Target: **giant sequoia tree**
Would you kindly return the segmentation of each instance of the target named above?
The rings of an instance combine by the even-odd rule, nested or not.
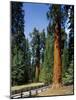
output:
[[[61,41],[61,16],[60,18],[61,12],[61,6],[59,5],[53,5],[52,8],[52,16],[54,17],[51,17],[55,20],[53,22],[55,23],[54,32],[54,63],[53,76],[53,87],[59,87],[61,84],[61,76],[62,70],[61,66],[62,68],[61,61],[61,43],[60,45]]]
[[[32,38],[31,45],[34,51],[34,55],[35,63],[35,81],[38,82],[39,81],[40,67],[40,36],[39,32],[35,27],[34,30],[31,34]]]
[[[56,22],[55,27],[54,40],[54,66],[53,79],[53,86],[59,87],[61,84],[61,77],[62,69],[61,66],[62,68],[61,61],[61,43],[60,45],[61,41],[61,26],[60,23],[61,23],[60,19],[61,21],[60,17],[59,13],[60,15],[60,8],[61,10],[60,6],[55,6],[54,8],[59,10],[56,12],[55,20]]]
[[[49,8],[49,10],[47,14],[48,16],[49,21],[53,20],[52,21],[52,23],[54,31],[53,30],[54,34],[54,61],[53,76],[53,83],[52,87],[56,88],[61,86],[62,82],[62,66],[61,51],[61,27],[62,29],[65,24],[66,19],[66,15],[67,15],[64,9],[65,6],[63,5],[64,6],[58,5],[51,5]]]

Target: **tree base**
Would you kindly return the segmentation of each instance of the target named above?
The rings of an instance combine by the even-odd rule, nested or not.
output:
[[[55,89],[63,87],[62,86],[62,84],[60,83],[53,83],[52,85],[52,89]]]

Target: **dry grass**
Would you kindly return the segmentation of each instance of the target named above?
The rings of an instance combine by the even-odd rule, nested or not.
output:
[[[60,95],[64,95],[73,94],[73,85],[69,85],[71,86],[64,86],[57,89],[52,89],[51,87],[46,90],[47,91],[42,92],[36,96],[47,96]]]
[[[31,83],[29,84],[22,85],[18,86],[15,86],[11,87],[11,90],[19,90],[25,88],[38,86],[44,85],[44,83]]]

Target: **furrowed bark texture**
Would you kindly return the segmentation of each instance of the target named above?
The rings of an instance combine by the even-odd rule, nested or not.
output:
[[[53,76],[53,82],[52,87],[55,88],[59,88],[61,85],[62,69],[61,60],[61,36],[60,29],[61,31],[60,24],[58,23],[56,23],[54,37],[54,63]]]

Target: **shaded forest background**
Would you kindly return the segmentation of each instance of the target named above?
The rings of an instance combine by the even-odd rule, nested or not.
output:
[[[24,21],[24,15],[26,16],[25,12],[24,14],[23,3],[19,2],[11,2],[11,82],[12,86],[16,85],[20,85],[35,82],[41,82],[48,83],[48,84],[52,83],[53,74],[54,58],[54,33],[56,21],[56,18],[57,14],[60,18],[61,35],[60,37],[61,41],[60,43],[61,49],[62,69],[62,83],[65,84],[73,84],[74,80],[73,81],[74,77],[73,73],[74,71],[74,6],[70,5],[60,5],[48,4],[48,10],[46,14],[46,16],[49,22],[47,29],[47,33],[46,33],[44,28],[42,32],[39,32],[36,27],[33,30],[33,32],[29,33],[31,40],[30,42],[28,39],[24,34],[24,23],[26,27],[26,21]],[[68,19],[67,25],[68,23],[69,35],[69,37],[65,31],[66,26],[65,25],[65,24]]]

